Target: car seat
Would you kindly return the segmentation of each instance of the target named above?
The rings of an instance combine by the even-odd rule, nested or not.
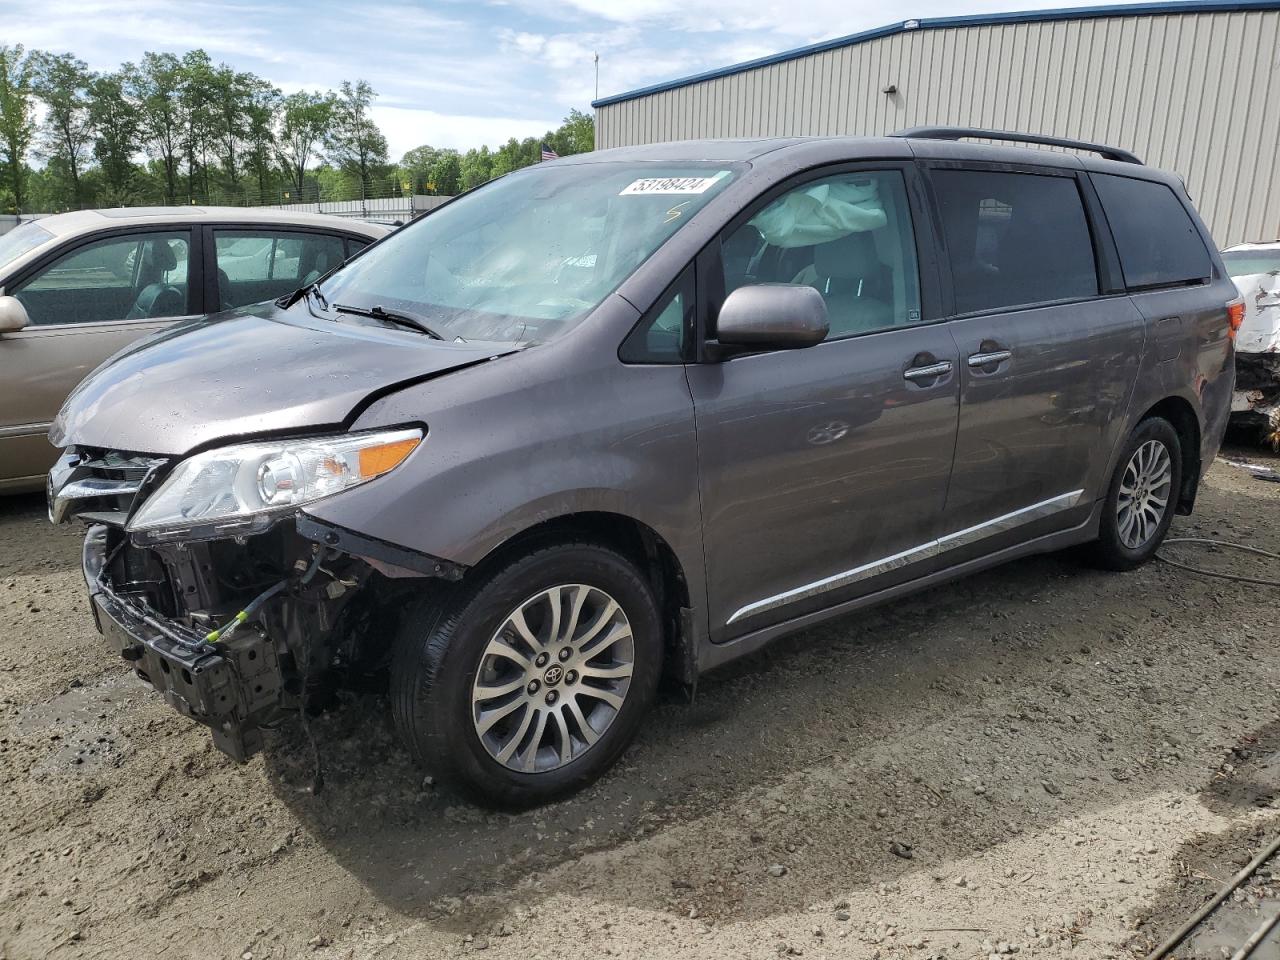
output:
[[[299,288],[307,286],[319,279],[336,267],[338,258],[332,257],[330,251],[317,244],[317,248],[312,258],[311,269],[307,271],[300,281]]]
[[[177,263],[173,248],[167,240],[159,239],[145,242],[138,277],[139,283],[143,285],[125,319],[130,320],[178,316],[186,313],[186,296],[177,286],[164,282],[164,275],[177,267]]]
[[[829,337],[838,337],[891,325],[894,321],[892,308],[885,298],[892,288],[891,271],[879,260],[874,240],[869,232],[855,232],[833,241],[813,246],[813,264],[799,273],[793,282],[814,286],[822,295],[827,306],[830,329]]]

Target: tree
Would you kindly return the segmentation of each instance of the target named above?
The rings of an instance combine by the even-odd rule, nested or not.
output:
[[[404,154],[399,165],[399,175],[410,194],[428,193],[427,185],[431,178],[432,167],[436,164],[440,151],[429,145],[424,144],[411,149]]]
[[[249,137],[255,93],[260,80],[253,74],[235,71],[224,63],[209,71],[207,77],[208,116],[211,133],[216,137],[217,149],[227,184],[232,189],[237,188],[242,174],[240,159]]]
[[[441,151],[430,169],[429,178],[427,185],[430,193],[443,196],[452,196],[460,192],[461,176],[461,158],[456,150],[449,149]]]
[[[469,190],[486,182],[492,177],[492,156],[487,146],[483,146],[478,149],[472,148],[462,157],[460,167],[460,186],[462,190]]]
[[[25,55],[23,45],[8,46],[0,43],[0,151],[15,212],[21,212],[26,199],[24,158],[34,133],[34,124],[31,112],[32,57]]]
[[[260,78],[254,78],[246,107],[245,146],[247,171],[256,181],[259,201],[265,196],[271,184],[273,174],[276,149],[275,135],[272,127],[274,118],[281,108],[281,91]]]
[[[329,136],[333,125],[335,106],[332,95],[300,91],[283,98],[276,141],[276,148],[281,166],[298,197],[302,196],[307,166],[314,157],[318,148]]]
[[[359,80],[354,84],[348,81],[342,81],[340,92],[334,100],[332,125],[326,138],[329,160],[345,172],[357,177],[366,188],[371,184],[375,168],[386,166],[388,149],[386,139],[370,116],[371,103],[377,95],[367,81]]]
[[[594,150],[594,118],[576,109],[572,109],[560,128],[548,134],[546,141],[561,157]]]
[[[140,67],[125,65],[123,71],[127,78],[127,88],[137,107],[140,127],[147,150],[162,166],[166,201],[171,204],[176,200],[178,169],[183,148],[183,137],[187,125],[180,96],[185,76],[181,61],[172,54],[145,53]]]
[[[128,75],[122,70],[115,73],[102,74],[92,80],[88,89],[90,122],[94,136],[93,151],[105,182],[112,192],[114,202],[124,203],[137,172],[134,159],[140,147],[139,115],[127,96]]]
[[[188,201],[193,202],[202,197],[207,200],[211,193],[211,184],[209,174],[211,152],[215,151],[218,138],[218,109],[215,100],[216,69],[207,53],[200,48],[188,52],[182,57],[179,96],[184,123],[182,145],[187,165]]]
[[[89,120],[89,85],[93,79],[88,64],[69,53],[40,53],[35,56],[35,71],[31,81],[31,90],[45,106],[45,116],[40,133],[40,147],[43,160],[58,161],[56,166],[69,183],[70,189],[64,199],[77,206],[85,200],[79,180],[93,148],[93,127]]]

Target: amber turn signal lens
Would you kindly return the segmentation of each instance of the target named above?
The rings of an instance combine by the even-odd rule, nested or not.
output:
[[[420,438],[410,438],[386,444],[363,448],[359,452],[360,477],[367,478],[377,476],[392,469],[401,463],[416,447],[420,442]]]
[[[1234,341],[1234,339],[1244,320],[1244,304],[1242,300],[1236,300],[1227,304],[1227,313],[1229,328],[1228,337]]]

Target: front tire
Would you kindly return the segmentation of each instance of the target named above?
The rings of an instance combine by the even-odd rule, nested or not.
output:
[[[583,541],[542,547],[488,571],[478,570],[446,601],[426,599],[408,616],[398,638],[391,683],[392,706],[397,728],[411,750],[427,767],[488,805],[520,808],[547,802],[585,787],[611,766],[630,743],[657,690],[663,649],[660,617],[650,585],[629,560],[610,549]]]
[[[1092,559],[1103,568],[1120,571],[1132,570],[1151,559],[1164,541],[1173,518],[1181,485],[1181,439],[1172,424],[1162,418],[1153,417],[1142,421],[1134,430],[1119,458],[1109,486],[1101,520],[1098,540],[1093,544]]]

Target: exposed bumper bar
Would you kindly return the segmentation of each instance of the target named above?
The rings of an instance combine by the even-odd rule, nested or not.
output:
[[[215,745],[237,761],[245,761],[262,747],[261,724],[276,719],[283,680],[275,648],[257,629],[244,629],[233,643],[210,649],[199,632],[170,620],[130,598],[119,595],[103,584],[100,574],[106,561],[104,531],[95,527],[86,539],[83,564],[95,621],[110,648],[131,664],[138,677],[156,689],[175,710],[211,729]]]

